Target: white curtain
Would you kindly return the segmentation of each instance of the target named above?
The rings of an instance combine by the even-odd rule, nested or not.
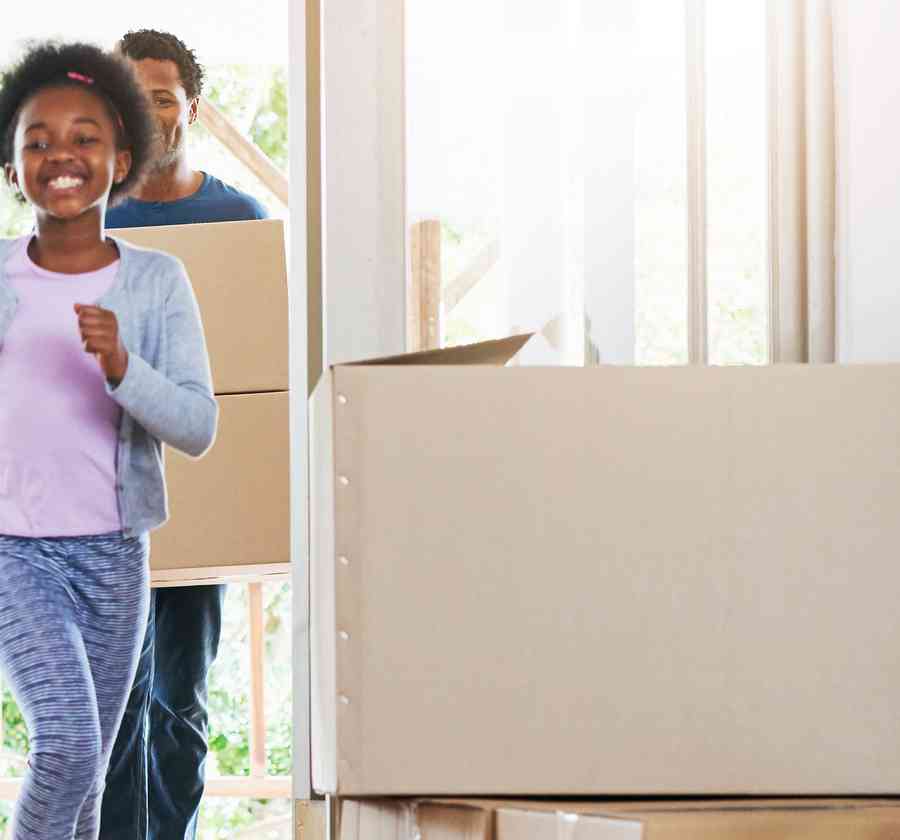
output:
[[[833,15],[832,0],[768,0],[769,42],[770,266],[770,361],[827,363],[835,360],[835,137],[836,133],[834,67]]]

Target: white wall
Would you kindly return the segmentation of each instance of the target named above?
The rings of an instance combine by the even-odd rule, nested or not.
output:
[[[89,1],[85,3],[51,2],[32,15],[24,5],[14,11],[12,6],[4,4],[7,13],[0,28],[0,63],[19,56],[23,40],[50,37],[66,40],[85,40],[109,47],[128,30],[154,28],[176,33],[186,44],[195,50],[203,62],[285,63],[288,58],[288,39],[284,24],[288,14],[288,0],[229,0],[224,4],[219,0],[157,0],[153,3],[118,3]]]
[[[838,124],[838,199],[839,203],[838,264],[838,361],[843,362],[900,361],[900,4],[895,0],[840,0],[836,4],[836,40]]]

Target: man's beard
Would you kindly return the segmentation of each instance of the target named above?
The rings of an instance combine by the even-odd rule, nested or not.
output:
[[[154,137],[153,144],[153,153],[151,162],[149,168],[151,172],[158,173],[163,172],[173,167],[178,159],[181,148],[179,135],[177,132],[170,138],[163,134],[158,134]]]

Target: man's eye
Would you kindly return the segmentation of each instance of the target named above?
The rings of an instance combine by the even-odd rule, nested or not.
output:
[[[32,141],[24,145],[24,149],[29,150],[42,150],[47,147],[47,143],[43,141]]]
[[[87,145],[92,144],[98,142],[98,138],[88,136],[78,137],[76,142],[81,145]]]

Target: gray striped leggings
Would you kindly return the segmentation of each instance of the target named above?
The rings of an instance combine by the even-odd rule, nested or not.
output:
[[[30,738],[29,768],[14,813],[12,840],[94,840],[98,837],[100,807],[106,768],[132,682],[147,621],[149,536],[129,538],[117,533],[96,536],[40,539],[0,536],[0,666],[24,715]]]

